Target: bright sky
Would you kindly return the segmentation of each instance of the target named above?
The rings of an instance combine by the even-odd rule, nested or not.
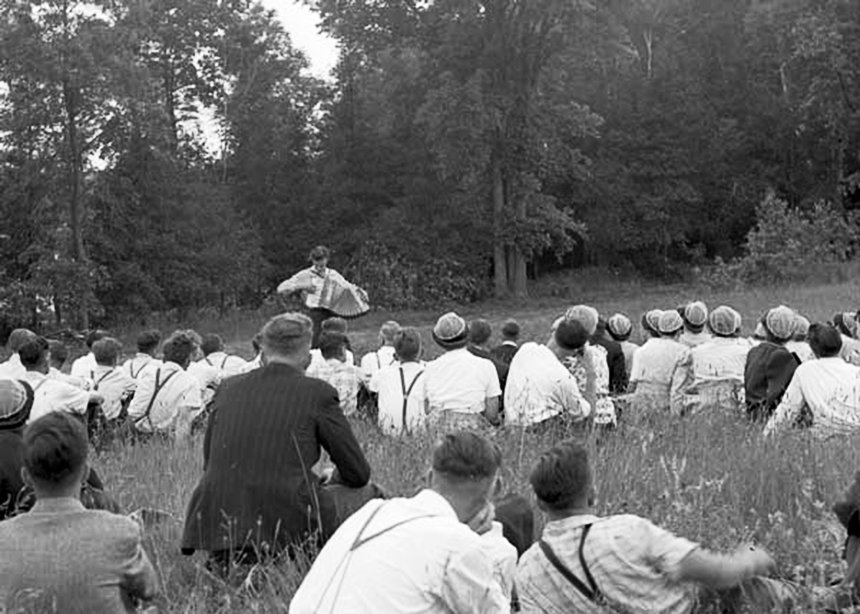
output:
[[[336,43],[333,39],[319,31],[318,26],[319,20],[317,14],[299,0],[261,0],[262,5],[267,8],[275,10],[285,29],[290,35],[294,46],[302,50],[308,58],[311,66],[311,71],[316,77],[328,78],[338,59],[338,51]]]

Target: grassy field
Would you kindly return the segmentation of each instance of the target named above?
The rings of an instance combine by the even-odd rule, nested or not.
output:
[[[841,573],[842,531],[829,509],[860,467],[860,441],[852,439],[824,445],[795,433],[764,443],[759,430],[725,409],[717,408],[686,419],[638,417],[601,441],[589,441],[597,478],[599,512],[640,514],[677,533],[712,548],[731,549],[751,541],[770,551],[779,563],[781,576],[812,585],[823,585]],[[143,506],[167,511],[171,516],[147,534],[147,546],[161,575],[164,594],[157,607],[163,612],[284,612],[303,573],[303,563],[254,570],[254,581],[230,586],[208,576],[200,557],[184,558],[178,551],[185,507],[201,471],[200,438],[187,447],[173,448],[160,444],[129,448],[93,460],[121,505],[130,510]],[[621,310],[635,319],[647,308],[670,307],[697,297],[714,306],[725,302],[742,312],[748,332],[765,308],[785,302],[814,320],[828,318],[835,312],[857,309],[857,284],[816,287],[757,290],[716,295],[687,288],[632,288],[584,292],[580,299],[539,301],[509,305],[495,303],[462,307],[464,317],[486,317],[496,326],[507,317],[518,317],[526,339],[545,340],[551,321],[573,302],[588,302],[607,315]],[[373,479],[392,495],[412,494],[421,484],[433,442],[429,438],[386,440],[373,429],[360,423],[355,428],[374,470]],[[509,490],[528,494],[526,476],[538,454],[555,442],[515,430],[500,430],[493,436],[504,451],[504,478]],[[357,354],[373,348],[379,323],[390,317],[422,328],[426,342],[436,313],[375,314],[353,324],[351,339]],[[232,348],[249,355],[247,340],[265,319],[265,314],[195,323],[199,332],[219,332],[229,339]],[[437,351],[428,345],[425,357],[432,357]],[[134,338],[131,330],[123,338]]]

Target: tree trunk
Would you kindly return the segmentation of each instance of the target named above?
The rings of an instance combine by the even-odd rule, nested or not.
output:
[[[494,157],[492,163],[493,228],[494,260],[494,293],[496,297],[505,297],[508,293],[508,271],[505,246],[503,236],[505,194],[501,164],[498,157]]]
[[[517,245],[512,248],[513,264],[513,270],[511,273],[512,282],[511,289],[514,295],[519,298],[524,298],[528,296],[527,283],[527,259],[525,255]],[[527,214],[525,198],[520,197],[517,202],[517,220],[524,220]]]
[[[165,99],[165,112],[167,116],[169,125],[169,140],[171,152],[175,154],[178,150],[178,122],[176,113],[173,66],[169,58],[165,57],[164,62],[163,84]]]

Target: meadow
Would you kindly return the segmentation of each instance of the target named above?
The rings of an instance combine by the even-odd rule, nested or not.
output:
[[[749,424],[728,408],[715,407],[686,418],[631,416],[616,433],[588,440],[596,477],[599,514],[633,512],[713,549],[730,550],[752,542],[769,551],[779,563],[779,576],[818,587],[840,577],[843,532],[829,509],[860,469],[860,441],[853,439],[822,444],[795,432],[771,441],[762,440],[759,427]],[[158,443],[118,450],[93,459],[113,494],[127,511],[142,507],[164,510],[169,516],[146,532],[146,546],[161,576],[163,594],[156,605],[160,612],[285,612],[308,561],[257,568],[248,579],[225,583],[206,572],[202,553],[188,558],[178,552],[185,507],[201,472],[201,435],[187,446],[173,447]],[[583,302],[596,306],[605,316],[621,310],[636,319],[646,308],[668,308],[696,297],[712,305],[731,304],[743,314],[747,332],[765,309],[784,302],[814,320],[826,319],[836,312],[856,309],[857,283],[791,288],[764,288],[718,294],[690,287],[646,287],[638,285],[576,289],[564,299],[551,297],[519,303],[489,303],[461,307],[464,318],[485,317],[497,328],[507,316],[519,319],[525,340],[545,340],[552,320],[571,304]],[[356,421],[355,429],[373,469],[373,479],[392,495],[410,495],[421,487],[433,442],[429,437],[390,439],[382,437],[372,426]],[[540,452],[555,443],[546,436],[529,435],[520,430],[500,429],[493,436],[503,452],[505,489],[528,495],[527,474]],[[421,328],[426,344],[425,359],[438,353],[431,345],[429,330],[441,309],[432,312],[376,313],[353,323],[350,335],[357,356],[374,348],[379,324],[389,318]],[[269,314],[255,313],[194,322],[199,332],[219,332],[228,339],[232,350],[247,356],[250,350],[247,341]],[[131,340],[135,331],[129,328],[122,337]],[[165,331],[177,323],[162,322]]]

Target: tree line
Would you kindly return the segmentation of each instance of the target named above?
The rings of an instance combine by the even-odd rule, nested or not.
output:
[[[258,304],[279,280],[304,264],[309,247],[324,242],[335,249],[335,264],[368,289],[375,303],[402,308],[526,292],[527,280],[559,268],[593,265],[670,276],[677,267],[739,256],[765,194],[776,194],[793,208],[811,213],[823,201],[846,217],[859,201],[860,0],[308,0],[340,47],[340,59],[330,82],[309,77],[308,63],[272,13],[247,0],[0,0],[0,302],[9,313],[31,313],[50,302],[61,320],[83,327],[92,319],[143,317],[153,311]],[[194,119],[203,112],[209,118],[203,131]]]

